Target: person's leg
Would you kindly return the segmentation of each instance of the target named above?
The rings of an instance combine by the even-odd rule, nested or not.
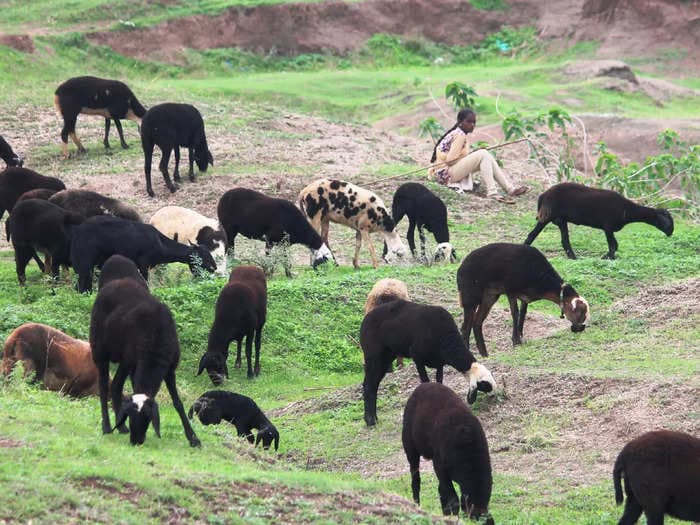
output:
[[[473,187],[473,179],[472,175],[480,169],[481,160],[479,155],[474,152],[459,160],[454,165],[450,166],[448,171],[450,179],[448,185],[449,186],[458,186],[465,191],[472,191]]]

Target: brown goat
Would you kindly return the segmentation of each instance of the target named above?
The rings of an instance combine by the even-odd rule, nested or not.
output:
[[[10,374],[16,363],[22,360],[25,373],[35,372],[37,381],[42,381],[45,388],[54,391],[62,391],[71,396],[98,395],[98,371],[93,361],[89,343],[71,337],[52,327],[36,323],[26,323],[15,329],[7,338],[4,347],[1,370],[3,375]]]

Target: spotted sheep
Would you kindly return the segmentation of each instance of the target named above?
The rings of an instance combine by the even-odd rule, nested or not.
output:
[[[373,192],[345,181],[326,179],[320,179],[310,184],[301,191],[298,198],[300,207],[316,230],[320,232],[322,240],[328,245],[329,222],[333,222],[351,227],[356,231],[356,246],[353,264],[355,268],[359,268],[359,253],[363,238],[369,248],[374,268],[378,266],[375,250],[370,237],[370,233],[381,232],[387,245],[386,261],[390,262],[406,256],[407,251],[396,230],[394,220],[381,199]]]

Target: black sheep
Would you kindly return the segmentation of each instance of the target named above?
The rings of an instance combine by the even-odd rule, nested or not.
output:
[[[448,515],[458,515],[460,507],[473,520],[480,520],[489,525],[493,525],[495,520],[487,513],[492,489],[492,474],[487,440],[479,421],[460,397],[447,387],[437,383],[426,383],[418,386],[408,399],[403,417],[402,443],[410,468],[413,498],[416,503],[420,504],[420,456],[433,461],[434,470],[439,481],[439,493],[443,514]],[[457,495],[452,483],[457,483],[461,492],[461,499]]]
[[[266,320],[267,288],[264,272],[256,266],[238,266],[232,270],[228,283],[221,291],[216,304],[215,319],[209,334],[207,351],[200,360],[197,376],[206,369],[214,385],[219,386],[223,381],[223,377],[228,378],[227,359],[229,346],[232,341],[237,341],[237,355],[234,367],[241,368],[241,345],[244,337],[246,342],[247,378],[259,375],[260,363],[261,332]],[[253,337],[255,341],[255,365],[252,367],[252,353]]]
[[[128,272],[124,271],[125,260],[121,258],[114,262],[111,257],[105,262],[101,277],[101,286],[93,306],[90,325],[90,343],[94,362],[98,368],[103,434],[111,433],[116,427],[122,432],[128,432],[124,424],[128,416],[129,422],[130,442],[134,445],[144,443],[148,426],[152,423],[156,435],[160,437],[159,412],[155,397],[164,381],[182,423],[187,439],[192,447],[200,446],[200,442],[192,429],[177,391],[175,371],[179,363],[180,351],[175,324],[169,309],[148,291],[141,280],[124,274],[136,275],[136,265]],[[115,414],[115,428],[110,427],[107,403],[110,362],[116,363],[118,367],[111,384],[112,403]],[[134,393],[128,402],[122,403],[123,387],[127,377],[131,378]]]
[[[521,244],[493,243],[474,250],[464,259],[457,273],[457,281],[460,297],[460,302],[464,311],[463,336],[468,346],[472,328],[473,328],[478,350],[482,356],[488,356],[482,330],[483,323],[499,296],[504,294],[508,297],[513,323],[512,343],[516,345],[522,342],[523,329],[528,303],[541,299],[547,299],[560,306],[562,318],[566,317],[571,323],[571,331],[580,332],[584,330],[589,319],[589,306],[585,299],[579,295],[571,285],[565,283],[543,254],[533,247]],[[521,302],[519,309],[517,302],[519,298]]]
[[[317,232],[312,227],[299,209],[290,202],[284,199],[269,197],[256,191],[244,188],[236,188],[226,192],[219,200],[217,211],[219,221],[226,233],[229,245],[233,251],[236,234],[240,233],[246,237],[265,241],[268,251],[273,245],[283,243],[286,237],[290,245],[299,243],[308,247],[312,252],[312,266],[314,267],[332,258],[332,254]],[[287,267],[284,272],[291,277],[291,269]]]
[[[63,190],[50,197],[49,201],[65,209],[80,214],[86,218],[94,216],[105,215],[111,215],[125,219],[140,222],[141,218],[135,209],[115,199],[105,196],[93,191],[76,189]]]
[[[0,138],[0,158],[6,163],[7,167],[23,167],[23,159],[13,151],[12,147],[7,142],[1,135]]]
[[[61,133],[62,147],[64,157],[68,157],[68,137],[70,136],[81,154],[85,149],[75,132],[77,118],[80,113],[91,115],[99,115],[105,117],[105,132],[103,142],[106,149],[110,147],[108,140],[110,125],[110,119],[113,119],[118,132],[122,148],[128,148],[123,136],[123,132],[120,119],[127,119],[140,123],[146,111],[128,86],[122,82],[117,80],[104,79],[91,76],[72,77],[59,85],[55,92],[54,103],[63,119],[64,123]]]
[[[145,159],[145,172],[147,192],[149,196],[154,197],[151,181],[151,165],[154,146],[158,146],[163,154],[159,166],[167,187],[171,192],[175,192],[176,188],[170,179],[167,169],[171,153],[174,149],[175,161],[175,167],[173,177],[176,183],[181,180],[179,174],[180,146],[188,148],[189,156],[189,180],[195,181],[193,166],[194,161],[201,172],[206,172],[208,165],[213,165],[213,157],[208,147],[204,129],[204,123],[200,113],[194,106],[187,104],[165,103],[151,107],[144,116],[141,127],[141,138]]]
[[[201,395],[189,410],[188,416],[191,420],[195,412],[203,425],[220,424],[222,419],[228,421],[236,427],[238,436],[244,436],[252,444],[256,446],[262,441],[264,451],[268,450],[273,442],[275,451],[279,448],[279,434],[277,430],[254,401],[248,397],[228,391],[212,390]],[[252,429],[258,429],[257,437],[253,436]]]
[[[360,344],[364,353],[365,373],[363,391],[366,425],[371,426],[376,425],[376,400],[379,384],[391,366],[394,359],[400,356],[412,358],[422,382],[430,382],[425,367],[436,368],[436,381],[441,383],[443,378],[443,366],[448,365],[465,374],[469,382],[468,400],[471,404],[476,398],[477,390],[490,392],[496,385],[490,372],[477,362],[461,338],[452,315],[442,307],[418,304],[398,298],[390,302],[379,305],[366,314],[360,329]]]
[[[643,434],[626,444],[616,459],[613,474],[616,501],[618,505],[624,501],[621,479],[624,479],[627,497],[624,512],[618,525],[634,525],[644,512],[648,525],[663,525],[665,514],[684,521],[700,522],[700,497],[698,493],[700,486],[700,439],[686,433],[666,430],[658,430]]]
[[[626,225],[633,222],[643,222],[656,227],[668,236],[672,235],[674,228],[673,218],[666,209],[641,206],[614,191],[587,187],[576,183],[560,183],[543,192],[538,199],[537,223],[526,239],[525,244],[530,245],[550,221],[560,228],[562,245],[568,257],[572,259],[576,257],[569,240],[568,223],[583,225],[604,230],[608,245],[608,252],[603,258],[614,259],[618,246],[614,233],[620,230]]]
[[[0,173],[0,219],[4,215],[5,211],[11,212],[13,208],[21,195],[30,190],[43,188],[48,189],[61,190],[65,189],[65,184],[57,178],[44,176],[30,169],[16,167],[6,169]]]
[[[39,199],[48,201],[50,197],[57,193],[58,190],[53,189],[41,188],[30,190],[21,194],[16,203],[29,199]]]

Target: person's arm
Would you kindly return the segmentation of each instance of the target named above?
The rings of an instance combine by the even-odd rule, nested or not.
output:
[[[451,145],[447,155],[445,161],[448,165],[452,165],[463,153],[464,147],[465,149],[467,135],[463,133],[455,137]]]

